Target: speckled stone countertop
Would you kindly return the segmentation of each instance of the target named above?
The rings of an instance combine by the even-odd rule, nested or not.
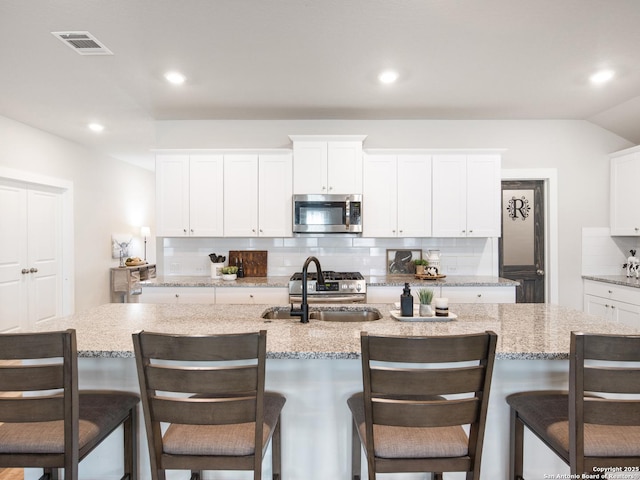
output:
[[[203,276],[160,276],[140,283],[144,286],[149,287],[289,287],[289,277],[280,276],[262,277],[248,277],[231,281],[226,281]],[[417,286],[484,286],[493,287],[518,286],[519,282],[508,279],[490,276],[449,276],[436,280],[419,280],[410,275],[390,275],[388,276],[371,276],[365,277],[368,286],[403,286],[406,281]]]
[[[518,286],[519,282],[505,278],[490,276],[461,276],[463,275],[449,276],[434,280],[423,280],[417,279],[410,275],[389,275],[385,276],[372,276],[366,277],[367,282],[367,286],[403,286],[406,281],[412,285],[423,286],[435,285],[440,286],[474,286],[499,287]]]
[[[628,278],[624,275],[605,275],[597,276],[583,275],[582,278],[588,280],[598,281],[617,285],[633,287],[640,288],[640,279],[632,278]]]
[[[76,328],[79,356],[84,357],[133,357],[131,334],[139,330],[186,334],[204,334],[250,332],[264,329],[268,331],[267,342],[268,359],[348,359],[359,358],[359,336],[361,331],[377,334],[408,335],[451,335],[492,330],[498,334],[497,359],[568,359],[570,331],[574,330],[595,333],[640,334],[640,330],[568,308],[549,304],[451,304],[449,310],[459,318],[444,322],[412,322],[395,320],[390,314],[393,304],[372,304],[311,307],[313,309],[354,309],[371,308],[379,310],[383,317],[378,321],[346,323],[312,320],[307,324],[301,324],[298,319],[265,320],[260,316],[267,310],[280,309],[287,310],[289,306],[276,307],[267,305],[137,304],[106,304],[68,317],[41,322],[37,328],[40,332]]]
[[[262,277],[250,277],[242,278],[231,281],[227,281],[220,279],[213,279],[207,276],[158,276],[158,277],[141,282],[144,287],[288,287],[289,283],[289,277],[280,276]]]

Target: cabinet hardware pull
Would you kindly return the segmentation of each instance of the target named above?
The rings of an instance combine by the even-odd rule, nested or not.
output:
[[[38,271],[38,269],[36,268],[32,268],[28,271],[31,273],[37,273]]]
[[[22,269],[21,273],[24,274],[28,274],[29,272],[29,270],[25,268],[23,269]]]

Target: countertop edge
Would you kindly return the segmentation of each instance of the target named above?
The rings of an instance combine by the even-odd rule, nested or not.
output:
[[[582,275],[582,280],[588,280],[595,281],[629,287],[634,288],[640,288],[640,279],[635,278],[631,277],[627,277],[623,275]]]

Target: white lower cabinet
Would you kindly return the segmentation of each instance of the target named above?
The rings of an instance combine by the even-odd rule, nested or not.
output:
[[[215,289],[212,287],[149,287],[143,286],[141,296],[140,294],[139,303],[166,304],[215,304]]]
[[[497,286],[493,287],[489,286],[478,287],[474,286],[453,286],[449,287],[441,286],[417,286],[412,284],[411,289],[414,299],[414,303],[417,303],[417,293],[420,288],[429,288],[433,289],[435,297],[447,297],[450,303],[515,303],[515,286]],[[399,302],[403,286],[375,286],[367,288],[367,303],[392,303]]]
[[[445,287],[441,288],[440,296],[448,298],[450,303],[515,303],[515,286],[492,287],[486,286],[482,287],[468,286],[455,287],[457,286]]]
[[[238,288],[226,287],[215,288],[216,292],[215,298],[216,304],[262,304],[278,306],[285,305],[289,303],[288,287],[260,287],[256,288],[240,287]]]
[[[640,327],[640,289],[632,287],[620,286],[596,281],[584,280],[584,299],[583,310],[588,313],[616,322],[632,326],[637,328]]]
[[[157,304],[161,303],[176,304],[248,304],[285,305],[289,304],[287,287],[259,287],[253,288],[245,287],[155,287],[143,286],[142,293],[139,297],[139,303],[150,303]]]

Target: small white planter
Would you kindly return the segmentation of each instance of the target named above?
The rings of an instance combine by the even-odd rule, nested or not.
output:
[[[433,309],[432,309],[431,305],[427,304],[420,304],[419,307],[419,316],[422,317],[429,317],[434,315]]]
[[[232,281],[237,279],[237,274],[222,274],[222,279],[226,281]]]

